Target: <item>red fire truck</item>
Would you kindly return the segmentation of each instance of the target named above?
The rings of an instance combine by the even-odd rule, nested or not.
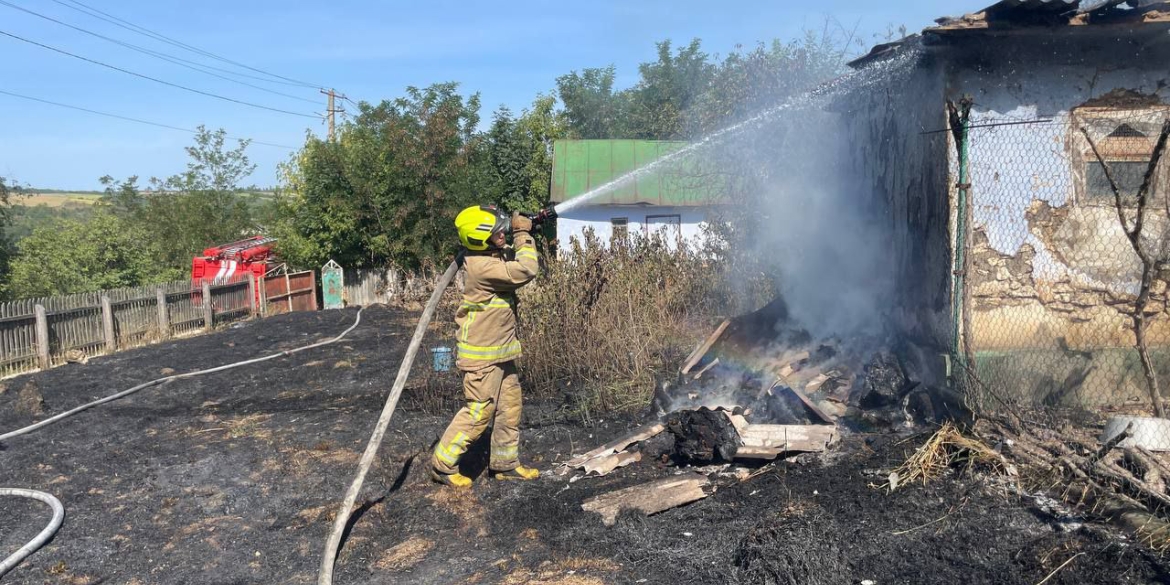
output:
[[[235,280],[249,273],[257,283],[261,282],[268,271],[270,262],[274,259],[272,245],[276,239],[264,236],[255,236],[237,242],[205,249],[202,256],[193,258],[192,271],[192,283],[197,289],[205,281],[213,283]],[[260,286],[255,289],[260,295]]]

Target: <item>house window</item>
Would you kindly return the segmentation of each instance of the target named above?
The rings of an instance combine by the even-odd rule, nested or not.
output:
[[[1114,205],[1114,193],[1101,159],[1106,161],[1119,190],[1124,205],[1131,206],[1135,204],[1137,194],[1144,180],[1164,113],[1157,110],[1113,110],[1095,108],[1078,111],[1075,115],[1075,139],[1079,142],[1075,155],[1079,157],[1076,186],[1078,202],[1083,205]],[[1164,167],[1156,176],[1150,190],[1151,195],[1160,193],[1165,173]],[[1092,137],[1100,158],[1080,132],[1079,128],[1086,128]]]
[[[611,218],[611,227],[612,239],[626,239],[628,236],[628,218],[623,217],[619,218]]]
[[[646,217],[646,230],[648,234],[662,232],[667,238],[674,239],[681,238],[681,217],[678,215],[652,215]]]
[[[1113,177],[1116,182],[1124,201],[1132,201],[1142,184],[1149,160],[1135,161],[1107,160]],[[1101,163],[1096,160],[1090,160],[1086,166],[1085,191],[1087,199],[1091,201],[1102,201],[1108,203],[1114,203],[1114,193]]]

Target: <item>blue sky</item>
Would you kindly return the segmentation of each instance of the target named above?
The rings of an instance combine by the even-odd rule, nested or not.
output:
[[[909,0],[879,3],[871,0],[771,1],[632,0],[605,2],[506,2],[435,0],[424,2],[302,2],[263,0],[176,2],[169,0],[81,0],[84,4],[207,51],[290,78],[336,88],[356,100],[376,101],[400,96],[405,87],[457,80],[465,93],[481,92],[484,120],[501,104],[520,111],[537,93],[552,91],[557,75],[588,67],[615,65],[622,88],[637,81],[636,64],[654,58],[654,41],[670,38],[679,44],[700,37],[707,52],[718,54],[773,38],[792,39],[808,28],[820,29],[828,16],[857,33],[868,45],[892,24],[918,31],[937,17],[975,11],[991,1]],[[190,134],[77,112],[0,94],[0,175],[37,188],[97,189],[99,176],[168,176],[184,169]],[[187,92],[99,67],[0,35],[0,90],[185,128],[201,124],[227,130],[230,135],[290,146],[301,144],[306,132],[325,133],[322,121],[251,108]],[[324,97],[315,89],[243,80],[314,102],[309,103],[238,85],[147,56],[0,4],[0,30],[166,81],[272,107],[310,114],[324,110]],[[101,21],[52,0],[2,0],[118,40],[198,62],[234,68]],[[248,153],[259,166],[251,181],[264,187],[278,183],[276,164],[288,158],[290,150],[253,144]]]

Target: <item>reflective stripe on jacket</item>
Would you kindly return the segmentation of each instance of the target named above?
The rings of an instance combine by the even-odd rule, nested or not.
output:
[[[456,314],[456,323],[459,328],[457,339],[457,367],[466,371],[474,371],[489,366],[513,360],[521,356],[521,345],[516,333],[516,290],[533,279],[539,272],[538,257],[532,235],[518,231],[514,236],[515,260],[507,260],[503,251],[466,254],[464,266],[466,273],[463,301]]]

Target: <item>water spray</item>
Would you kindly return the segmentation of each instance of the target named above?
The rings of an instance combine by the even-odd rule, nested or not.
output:
[[[699,140],[555,206],[548,206],[536,214],[527,215],[535,224],[550,220],[589,203],[602,195],[619,188],[647,173],[676,161],[695,151],[712,146],[741,131],[769,121],[782,112],[810,105],[815,100],[860,87],[866,87],[883,80],[888,81],[888,72],[918,59],[918,52],[910,49],[899,56],[882,63],[848,73],[820,85],[809,91],[789,98],[742,121],[714,132]],[[349,522],[353,507],[391,419],[426,331],[444,291],[450,285],[463,260],[457,256],[439,279],[418,323],[381,414],[360,461],[358,472],[351,484],[338,510],[324,550],[317,585],[333,585],[333,571],[342,536]]]

